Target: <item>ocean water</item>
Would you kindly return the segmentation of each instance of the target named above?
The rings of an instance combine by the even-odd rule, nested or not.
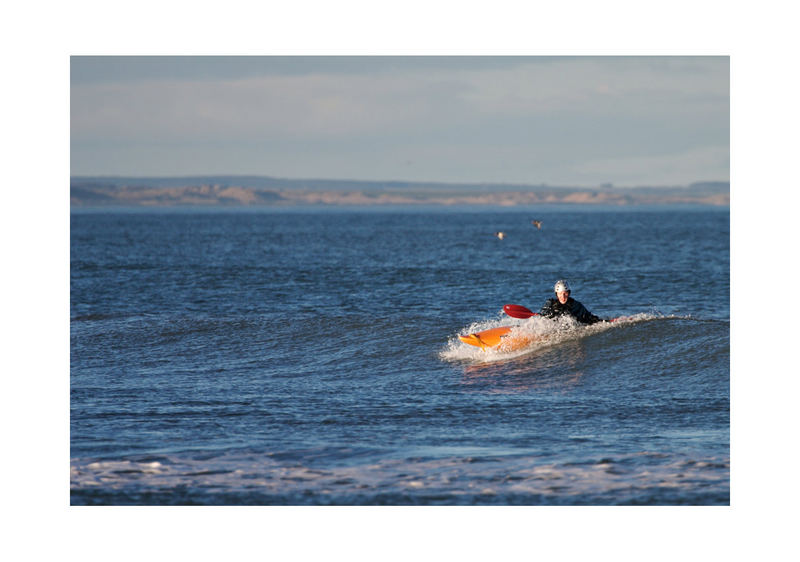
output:
[[[533,209],[367,209],[72,211],[70,223],[70,490],[72,505],[728,505],[730,501],[730,404],[729,209],[701,207],[642,208],[544,207]],[[571,282],[574,297],[597,315],[624,319],[587,328],[542,319],[516,320],[502,315],[502,305],[515,302],[537,311],[562,276]],[[457,335],[504,324],[546,335],[546,341],[505,355],[461,344]],[[542,220],[541,231],[530,225],[533,218]]]

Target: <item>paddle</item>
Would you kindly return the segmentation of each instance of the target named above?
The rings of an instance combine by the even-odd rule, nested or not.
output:
[[[503,309],[506,314],[514,318],[524,319],[539,315],[539,313],[533,312],[527,308],[520,305],[512,304],[504,305]]]
[[[512,304],[508,304],[503,307],[504,312],[508,315],[514,318],[525,319],[535,316],[539,316],[540,314],[532,311],[527,308],[520,305]],[[624,317],[617,317],[604,320],[608,322],[614,322]]]

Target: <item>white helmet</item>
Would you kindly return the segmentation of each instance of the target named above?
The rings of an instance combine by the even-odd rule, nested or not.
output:
[[[563,292],[570,292],[571,290],[568,283],[565,279],[560,279],[555,283],[554,290],[556,293]]]

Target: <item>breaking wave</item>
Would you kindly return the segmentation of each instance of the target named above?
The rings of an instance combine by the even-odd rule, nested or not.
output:
[[[443,361],[457,362],[462,361],[483,363],[505,360],[529,354],[535,351],[572,341],[578,340],[611,330],[628,328],[632,325],[664,318],[677,318],[673,316],[665,316],[655,313],[638,313],[630,316],[621,317],[612,322],[604,322],[585,326],[568,317],[548,319],[537,316],[522,320],[500,315],[494,318],[470,324],[448,339],[445,346],[438,354]],[[511,351],[495,348],[483,349],[465,344],[458,339],[458,334],[470,334],[503,326],[512,326],[512,334],[530,338],[532,343]]]

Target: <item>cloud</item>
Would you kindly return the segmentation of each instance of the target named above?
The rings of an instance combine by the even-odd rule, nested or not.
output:
[[[432,98],[422,94],[418,85],[412,85],[400,78],[387,77],[379,80],[360,76],[346,78],[315,75],[292,77],[263,77],[223,81],[163,81],[123,84],[79,86],[73,89],[72,119],[74,135],[78,137],[131,137],[143,139],[153,137],[176,139],[187,137],[223,135],[229,137],[267,138],[277,135],[293,137],[311,135],[323,137],[374,133],[389,128],[402,128],[436,110],[431,106]]]
[[[728,145],[728,59],[709,57],[456,58],[369,59],[344,58],[314,59],[296,72],[289,72],[291,59],[281,59],[280,72],[259,72],[251,65],[244,72],[220,72],[222,61],[215,59],[213,73],[194,62],[195,71],[170,76],[167,65],[141,78],[121,79],[119,69],[110,79],[75,79],[71,91],[71,128],[75,168],[101,146],[145,155],[174,150],[176,154],[205,147],[252,172],[267,162],[304,162],[275,170],[274,163],[260,173],[322,177],[333,173],[361,179],[369,168],[372,177],[404,179],[408,174],[435,173],[431,180],[448,180],[471,170],[485,181],[536,181],[535,171],[553,167],[554,180],[608,173],[615,164],[622,167],[603,182],[636,175],[623,169],[652,158],[686,157],[695,147]],[[136,165],[157,166],[141,157]],[[397,167],[410,160],[417,165]],[[257,156],[267,151],[271,158]]]
[[[625,186],[648,185],[684,185],[688,182],[706,180],[727,180],[729,176],[730,155],[728,146],[699,146],[682,152],[585,160],[575,167],[576,182],[583,183],[587,180],[605,177],[614,178],[614,182]]]
[[[670,64],[649,59],[624,58],[612,63],[605,59],[560,59],[550,62],[521,62],[513,67],[466,69],[411,69],[395,73],[362,74],[322,72],[290,76],[280,75],[218,80],[152,79],[134,83],[84,84],[74,86],[72,114],[75,135],[152,134],[172,136],[226,133],[258,137],[261,133],[295,135],[351,135],[434,126],[506,116],[525,118],[563,112],[587,115],[603,111],[648,113],[654,109],[689,110],[704,99],[717,103],[727,101],[727,90],[721,90],[719,73],[704,72],[710,65],[702,60]],[[691,77],[691,88],[687,88],[686,77]]]
[[[494,113],[511,113],[519,115],[536,115],[565,112],[582,115],[589,115],[606,113],[651,115],[655,112],[668,110],[673,112],[702,111],[712,108],[724,115],[728,105],[727,67],[718,59],[679,59],[663,60],[651,58],[624,57],[618,59],[596,58],[559,59],[548,63],[527,63],[515,68],[471,74],[464,96],[470,100],[476,110]]]

